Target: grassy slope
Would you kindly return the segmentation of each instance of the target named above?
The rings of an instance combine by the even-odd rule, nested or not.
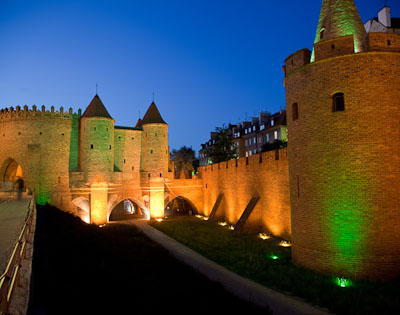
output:
[[[155,227],[196,251],[231,270],[241,275],[278,290],[301,297],[317,305],[327,307],[333,312],[343,314],[398,314],[400,307],[400,283],[382,284],[375,284],[358,282],[351,287],[341,288],[335,282],[335,277],[323,276],[307,270],[292,265],[290,261],[290,249],[278,246],[280,240],[276,239],[262,240],[255,235],[237,235],[230,230],[213,223],[196,219],[192,217],[182,217],[164,221],[160,223],[156,222],[150,223]],[[275,260],[269,259],[272,253],[281,259]]]

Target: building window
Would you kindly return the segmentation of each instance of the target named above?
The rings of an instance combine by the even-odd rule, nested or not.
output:
[[[296,103],[295,102],[292,106],[292,118],[293,120],[297,120],[298,118],[298,104]]]
[[[256,129],[256,126],[253,126],[253,131],[257,130]]]
[[[250,137],[249,139],[249,145],[253,144],[252,143],[252,139]]]
[[[260,130],[264,130],[265,126],[263,125],[261,125],[260,128]]]
[[[271,122],[271,126],[274,126],[274,120],[272,118]]]
[[[276,129],[274,132],[274,139],[277,140],[278,138],[278,132]]]
[[[340,92],[339,93],[335,93],[332,98],[333,104],[333,112],[340,111],[345,111],[344,94]]]
[[[93,149],[93,144],[91,144],[91,149]]]
[[[249,156],[252,156],[252,151],[249,151]]]
[[[249,145],[248,144],[247,138],[245,141],[245,146]]]
[[[246,157],[248,157],[249,156],[247,150],[246,153]]]
[[[266,136],[266,142],[269,143],[270,141],[269,137],[269,133],[267,133]]]
[[[253,143],[256,144],[256,137],[253,137]]]

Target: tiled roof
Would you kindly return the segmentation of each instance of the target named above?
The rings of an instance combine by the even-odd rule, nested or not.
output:
[[[96,94],[92,100],[82,116],[83,117],[101,117],[108,118],[112,119],[112,118],[105,107],[98,95]]]
[[[154,102],[153,101],[147,111],[142,120],[142,125],[146,124],[155,123],[159,123],[166,124],[166,123],[161,116],[161,115]]]

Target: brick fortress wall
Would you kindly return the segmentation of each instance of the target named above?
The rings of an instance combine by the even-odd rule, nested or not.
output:
[[[370,50],[362,53],[348,54],[349,36],[316,44],[315,49],[316,62],[310,64],[304,56],[311,53],[303,49],[286,59],[285,74],[289,139],[289,155],[292,220],[292,255],[295,263],[320,272],[359,279],[378,280],[391,279],[400,276],[400,230],[396,228],[400,226],[400,86],[400,52],[399,47],[400,34],[369,34],[366,45]],[[345,110],[334,112],[332,96],[338,92],[344,93]],[[298,120],[294,118],[295,103],[298,109]]]
[[[245,225],[244,232],[266,232],[285,239],[290,239],[291,233],[289,182],[287,150],[283,149],[277,151],[271,151],[257,154],[247,158],[243,158],[206,166],[199,168],[199,176],[203,181],[203,203],[204,215],[209,216],[219,194],[224,194],[217,211],[217,219],[227,221],[234,225],[238,222],[250,200],[257,195],[261,197],[252,212]]]
[[[1,140],[0,153],[0,161],[3,175],[8,160],[13,159],[22,167],[25,185],[25,187],[36,191],[37,199],[38,203],[50,202],[55,205],[70,211],[69,181],[70,149],[71,142],[72,121],[80,115],[73,114],[71,108],[68,112],[64,112],[62,107],[59,111],[55,111],[53,106],[50,111],[46,110],[44,106],[39,111],[35,105],[30,110],[26,105],[22,110],[18,105],[16,108],[2,109],[0,116],[0,136]]]

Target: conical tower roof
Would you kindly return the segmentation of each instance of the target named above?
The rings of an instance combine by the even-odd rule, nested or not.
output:
[[[108,118],[112,119],[112,118],[105,107],[98,95],[96,94],[92,100],[82,116],[83,117],[101,117]]]
[[[161,115],[155,103],[153,102],[152,102],[144,116],[141,123],[142,125],[146,124],[155,123],[159,123],[166,124],[166,123],[161,116]]]
[[[353,0],[323,0],[314,44],[322,41],[340,37],[350,35],[354,35],[354,42],[355,52],[359,52],[364,50],[364,45],[365,29],[356,6]]]

